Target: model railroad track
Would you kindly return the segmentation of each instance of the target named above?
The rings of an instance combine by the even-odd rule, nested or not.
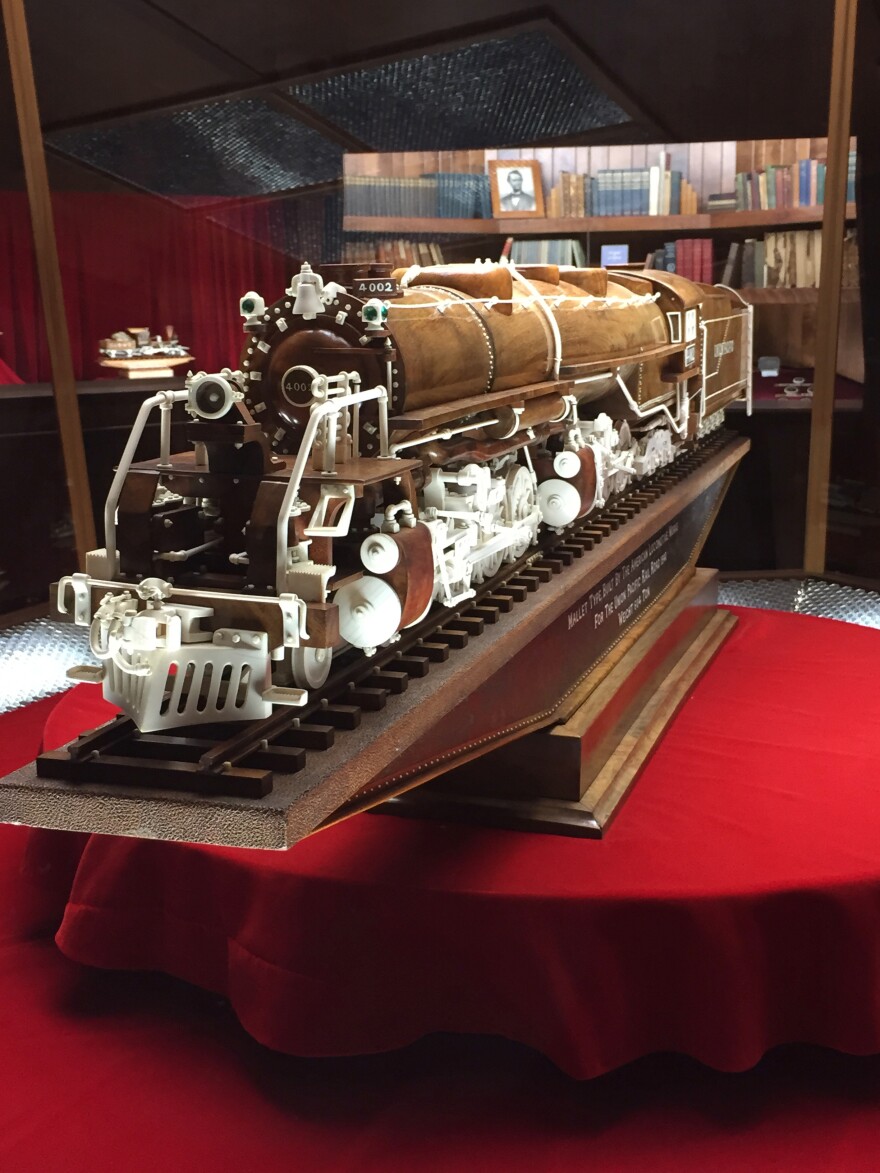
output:
[[[64,749],[42,754],[37,760],[38,776],[78,783],[105,783],[249,798],[265,797],[272,789],[274,774],[294,774],[306,768],[310,755],[331,749],[337,738],[360,726],[363,713],[382,710],[407,688],[411,680],[427,676],[433,664],[444,662],[563,570],[600,545],[603,540],[701,466],[730,440],[732,434],[723,429],[710,435],[670,465],[613,499],[604,508],[558,535],[549,531],[526,554],[475,590],[475,597],[452,609],[434,610],[423,622],[401,633],[400,641],[368,658],[358,655],[345,656],[315,698],[304,708],[278,707],[270,717],[256,722],[203,725],[142,734],[131,719],[120,715],[99,728],[84,734]]]

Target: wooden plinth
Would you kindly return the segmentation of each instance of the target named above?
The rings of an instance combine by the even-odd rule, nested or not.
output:
[[[630,637],[591,673],[558,710],[555,723],[464,764],[429,783],[391,799],[376,810],[384,813],[462,821],[509,828],[594,838],[601,837],[676,714],[735,625],[736,616],[717,608],[717,571],[699,570],[657,611],[653,611],[630,632]]]
[[[181,357],[165,357],[134,359],[103,359],[98,362],[100,366],[113,372],[119,377],[129,380],[176,378],[174,368],[188,364],[192,367],[195,361],[192,355]]]

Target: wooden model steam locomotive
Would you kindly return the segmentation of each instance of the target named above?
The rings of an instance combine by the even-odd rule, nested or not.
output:
[[[301,705],[325,683],[334,655],[354,648],[369,656],[423,618],[432,606],[454,607],[508,563],[524,557],[544,525],[561,532],[637,479],[650,475],[718,423],[728,402],[750,395],[751,311],[736,293],[662,272],[617,272],[487,263],[389,272],[378,267],[304,265],[280,299],[268,306],[256,292],[240,299],[247,338],[238,370],[190,375],[183,391],[160,392],[143,403],[104,508],[105,547],[89,553],[85,570],[58,583],[57,608],[89,628],[91,648],[101,665],[71,670],[76,679],[102,680],[105,696],[129,714],[141,730],[266,717],[274,704]],[[159,459],[133,462],[145,423],[153,410],[161,414]],[[171,410],[181,400],[190,414],[187,453],[171,454]]]

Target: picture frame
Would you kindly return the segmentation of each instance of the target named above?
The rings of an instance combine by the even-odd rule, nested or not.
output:
[[[492,210],[494,218],[544,218],[545,212],[541,166],[537,160],[496,160],[489,160],[489,169]]]

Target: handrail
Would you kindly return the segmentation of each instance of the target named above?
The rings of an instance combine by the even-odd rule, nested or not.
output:
[[[288,522],[296,502],[303,477],[320,426],[324,419],[339,412],[343,408],[375,400],[384,401],[387,412],[387,389],[380,385],[369,390],[338,396],[322,401],[313,402],[310,411],[310,417],[279,510],[276,526],[276,587],[279,592],[284,590],[286,582],[288,538],[287,532]]]
[[[104,524],[107,579],[114,578],[118,570],[118,552],[116,548],[116,514],[120,496],[148,418],[155,407],[162,407],[168,412],[175,402],[182,402],[188,398],[188,390],[169,390],[157,392],[142,403],[121,458],[107,497],[104,509]],[[162,428],[164,454],[167,429]]]

